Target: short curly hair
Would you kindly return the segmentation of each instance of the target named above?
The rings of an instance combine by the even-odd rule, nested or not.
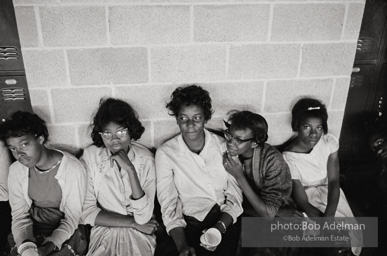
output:
[[[122,126],[128,129],[130,137],[134,140],[138,140],[141,136],[145,129],[142,125],[138,118],[137,112],[127,103],[121,100],[112,98],[107,98],[105,99],[101,99],[99,107],[93,119],[91,137],[95,146],[100,147],[105,147],[102,138],[100,134],[109,123],[114,123]]]
[[[48,139],[49,135],[47,127],[45,121],[36,114],[28,112],[22,111],[17,111],[11,115],[10,119],[8,119],[4,122],[0,124],[0,139],[4,141],[12,137],[20,137],[25,135],[30,134],[36,137],[43,136],[44,140],[44,144]]]
[[[248,111],[242,111],[234,113],[230,116],[229,120],[230,124],[230,128],[237,130],[243,130],[250,129],[253,134],[255,142],[260,145],[266,142],[268,138],[268,126],[267,122],[264,117],[258,114]]]
[[[328,126],[327,122],[328,118],[328,115],[326,107],[320,100],[312,98],[306,97],[301,99],[296,103],[292,109],[292,118],[291,125],[293,131],[297,132],[299,127],[304,120],[311,117],[320,118],[322,121],[323,130],[325,135],[328,131]]]
[[[183,105],[189,106],[194,105],[201,107],[203,109],[204,115],[206,121],[210,120],[213,113],[212,106],[212,101],[210,97],[209,92],[201,87],[196,85],[191,85],[184,87],[179,87],[175,89],[171,96],[171,101],[168,103],[166,105],[170,112],[169,114],[173,116],[178,117],[180,108]]]

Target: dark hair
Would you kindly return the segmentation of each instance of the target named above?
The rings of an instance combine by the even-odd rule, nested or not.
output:
[[[328,115],[327,110],[325,105],[319,100],[311,98],[302,98],[295,104],[292,110],[292,120],[291,122],[292,130],[296,132],[298,129],[301,123],[302,122],[307,118],[313,117],[321,119],[323,128],[325,135],[328,131],[328,123],[327,125]]]
[[[209,92],[201,87],[196,85],[192,85],[184,87],[179,87],[175,89],[171,96],[171,101],[165,105],[171,111],[170,115],[177,117],[179,113],[180,108],[183,104],[187,106],[194,105],[201,107],[203,109],[204,115],[206,121],[210,120],[213,112],[212,107],[212,101],[210,97]]]
[[[256,140],[254,141],[260,145],[267,141],[268,137],[268,126],[267,122],[264,117],[258,114],[250,112],[251,111],[241,111],[235,113],[230,116],[229,120],[230,124],[230,129],[231,127],[236,130],[241,130],[250,129],[252,132],[255,139]]]
[[[35,114],[28,112],[16,111],[18,112],[13,113],[11,117],[4,122],[0,124],[0,139],[4,141],[11,137],[20,137],[25,135],[30,134],[36,137],[43,136],[44,140],[44,144],[48,139],[49,135],[47,127],[45,121]]]
[[[124,127],[128,129],[130,137],[134,140],[139,139],[143,133],[145,129],[142,125],[138,118],[138,115],[134,109],[127,103],[121,100],[112,98],[105,99],[101,99],[99,107],[93,119],[91,137],[95,146],[100,147],[104,146],[104,144],[101,136],[99,133],[110,123],[115,123]]]

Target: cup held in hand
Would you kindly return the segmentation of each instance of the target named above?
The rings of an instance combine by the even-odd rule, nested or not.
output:
[[[221,234],[219,230],[215,228],[209,228],[200,238],[200,242],[205,245],[209,246],[214,247],[218,246],[220,243],[222,238]]]

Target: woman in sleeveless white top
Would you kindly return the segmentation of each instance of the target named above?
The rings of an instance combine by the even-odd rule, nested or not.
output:
[[[352,217],[354,216],[343,192],[340,187],[340,179],[338,153],[339,145],[338,141],[333,135],[327,134],[328,128],[327,121],[328,117],[325,105],[318,100],[310,98],[303,98],[296,103],[292,110],[292,130],[298,133],[296,137],[285,149],[283,153],[284,159],[288,163],[292,177],[293,183],[293,197],[301,209],[305,212],[308,217]],[[361,252],[362,232],[349,231],[353,253],[358,256]]]

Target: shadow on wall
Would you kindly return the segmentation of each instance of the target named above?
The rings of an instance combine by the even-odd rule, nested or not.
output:
[[[83,152],[84,149],[80,149],[74,146],[62,144],[52,144],[48,143],[47,146],[48,148],[55,149],[68,152],[69,153],[73,155],[78,158],[80,158],[82,156]]]

